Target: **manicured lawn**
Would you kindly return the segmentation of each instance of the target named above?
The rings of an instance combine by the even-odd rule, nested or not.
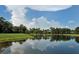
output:
[[[10,33],[12,34],[6,33],[8,34],[4,33],[2,34],[0,34],[0,42],[1,42],[14,41],[24,40],[29,38],[33,38],[35,36],[32,36],[36,34],[28,34],[16,33]],[[49,36],[54,35],[59,35],[70,36],[79,37],[79,34],[42,34],[45,35],[51,35]]]
[[[18,34],[20,33],[16,34],[11,33],[13,34],[7,34],[3,33],[5,34],[0,34],[0,42],[12,41],[16,41],[23,40],[29,38],[33,38],[33,36],[29,34]]]
[[[79,37],[79,34],[52,34],[55,35],[59,35],[70,36]]]
[[[64,34],[62,35],[69,36],[79,37],[79,34]]]

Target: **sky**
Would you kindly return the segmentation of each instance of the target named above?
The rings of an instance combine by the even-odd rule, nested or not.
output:
[[[14,26],[19,26],[21,24],[25,25],[27,28],[36,28],[47,29],[51,27],[60,28],[67,28],[74,29],[79,26],[79,5],[0,5],[0,16],[3,16],[6,20],[11,22]]]

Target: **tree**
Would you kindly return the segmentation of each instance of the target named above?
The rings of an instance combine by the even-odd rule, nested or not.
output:
[[[27,29],[26,28],[25,26],[21,24],[19,27],[19,32],[21,33],[25,33]]]
[[[19,33],[19,27],[17,26],[13,26],[12,30],[14,34],[15,33]]]
[[[71,30],[67,28],[52,28],[51,26],[50,30],[51,28],[51,33],[54,34],[70,34],[71,32]]]
[[[40,34],[38,35],[43,34],[69,34],[74,33],[79,34],[79,27],[78,27],[74,30],[72,30],[68,28],[56,28],[50,27],[50,29],[43,29],[43,30],[39,28],[30,28],[28,31],[27,27],[22,24],[19,26],[13,26],[12,23],[11,23],[7,21],[6,20],[5,18],[1,17],[0,18],[0,33],[25,33],[29,34],[27,33]]]
[[[55,34],[55,28],[51,27],[50,28],[51,34]]]
[[[2,17],[0,17],[0,33],[4,32],[3,31],[4,23],[5,23],[5,19]]]
[[[2,30],[3,30],[4,33],[11,33],[12,31],[13,26],[10,22],[6,21],[5,21],[4,25]]]
[[[76,27],[75,32],[77,34],[79,34],[79,27]]]

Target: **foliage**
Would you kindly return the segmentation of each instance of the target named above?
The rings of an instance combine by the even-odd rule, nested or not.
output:
[[[6,18],[0,17],[0,33],[20,33],[33,34],[72,34],[70,33],[76,34],[74,33],[79,34],[79,27],[78,27],[74,30],[73,30],[66,28],[56,28],[50,27],[50,29],[46,29],[34,28],[27,29],[27,27],[22,24],[19,26],[13,26],[13,24],[5,20],[5,19]]]

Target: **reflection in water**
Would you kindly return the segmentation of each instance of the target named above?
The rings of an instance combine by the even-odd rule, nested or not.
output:
[[[78,44],[79,42],[79,37],[76,37],[75,40]]]
[[[79,53],[79,44],[75,42],[79,42],[78,38],[79,39],[78,37],[74,38],[76,37],[61,36],[55,36],[57,35],[53,36],[46,36],[46,37],[42,35],[39,36],[35,36],[33,39],[29,39],[25,41],[16,42],[12,42],[12,46],[10,43],[11,46],[8,45],[8,47],[4,47],[6,48],[2,51],[0,53],[13,53],[11,54],[15,53],[13,54],[17,53],[16,54],[22,53],[20,54],[29,53],[27,54],[32,53],[34,53],[32,54],[37,53]]]
[[[1,43],[0,44],[0,53],[3,52],[4,49],[12,45],[11,42],[3,42]]]
[[[49,39],[50,36],[48,35],[35,35],[33,39],[35,39],[39,40],[43,38],[44,39]]]
[[[62,36],[58,35],[55,35],[51,36],[51,41],[55,40],[58,41],[62,41],[60,40],[64,41],[67,41],[71,39],[71,37],[67,36]]]
[[[13,42],[11,48],[10,46],[11,52],[9,53],[46,53],[42,51],[47,51],[48,46],[49,47],[53,48],[57,46],[61,43],[62,43],[62,41],[60,42],[55,42],[57,41],[51,42],[49,41],[51,40],[43,40],[45,39],[37,40],[33,40],[29,39],[26,41],[22,44],[21,44],[18,42]]]

